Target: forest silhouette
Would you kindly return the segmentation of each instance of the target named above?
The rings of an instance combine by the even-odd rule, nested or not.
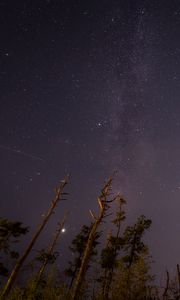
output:
[[[161,300],[180,299],[180,270],[177,263],[177,271],[174,278],[170,278],[170,274],[166,270],[166,279],[163,286],[158,286],[155,279],[156,277],[151,271],[152,259],[148,246],[144,241],[144,236],[151,226],[152,221],[143,215],[139,216],[134,224],[126,225],[126,201],[121,194],[114,195],[112,189],[113,177],[110,177],[104,184],[97,198],[98,214],[90,210],[91,221],[90,224],[83,224],[81,230],[74,238],[69,248],[72,254],[72,259],[64,270],[59,270],[57,265],[59,250],[63,245],[58,246],[58,241],[63,231],[64,226],[68,221],[68,214],[66,211],[63,218],[58,224],[53,236],[46,248],[40,249],[37,255],[32,259],[31,263],[34,267],[27,271],[27,280],[23,283],[19,280],[17,280],[26,264],[28,257],[32,252],[38,239],[51,218],[53,218],[58,205],[69,196],[65,189],[69,183],[69,176],[62,180],[56,189],[54,197],[46,213],[42,216],[40,224],[35,231],[34,234],[22,253],[17,252],[17,244],[21,242],[22,237],[28,233],[29,228],[24,226],[20,221],[12,221],[1,217],[0,222],[0,266],[1,286],[0,295],[1,299],[35,299],[50,299],[79,300],[83,299],[102,300]],[[107,233],[103,228],[103,222],[109,223],[109,230]],[[8,268],[6,262],[11,261],[12,269]]]

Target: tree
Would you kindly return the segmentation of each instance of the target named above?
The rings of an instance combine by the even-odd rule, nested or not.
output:
[[[11,273],[9,278],[5,286],[2,294],[1,299],[5,299],[9,293],[11,289],[13,284],[16,279],[20,269],[22,266],[27,257],[31,251],[36,241],[43,230],[45,226],[48,222],[50,218],[53,214],[56,207],[58,203],[62,198],[62,196],[66,194],[63,191],[68,181],[68,178],[62,180],[59,186],[56,190],[55,194],[55,198],[51,201],[51,204],[47,212],[43,217],[43,219],[41,223],[37,229],[30,242],[22,255],[17,262]]]
[[[13,245],[18,243],[19,241],[19,237],[26,234],[29,230],[28,227],[23,227],[22,223],[18,221],[12,221],[2,218],[0,220],[0,253],[3,257],[8,256],[8,258],[15,260],[19,257],[19,253],[14,249]],[[3,262],[0,262],[0,275],[3,276],[8,276],[9,271],[7,267],[5,266]]]
[[[129,269],[127,268],[127,264],[123,257],[119,260],[118,267],[116,270],[116,274],[115,279],[112,286],[112,295],[111,299],[114,300],[149,300],[158,299],[154,297],[156,291],[156,287],[152,285],[154,277],[150,273],[150,269],[152,261],[149,255],[148,247],[146,245],[141,252],[131,265],[131,271],[129,274]],[[128,281],[128,286],[126,285]]]
[[[67,216],[67,214],[66,213],[63,219],[59,224],[51,244],[50,245],[48,250],[46,252],[43,248],[40,252],[38,257],[35,258],[41,262],[41,266],[37,274],[36,283],[36,289],[45,271],[45,269],[48,263],[52,264],[55,262],[58,255],[58,252],[54,252],[54,249],[56,245],[61,233],[65,223]]]
[[[111,285],[113,279],[114,271],[118,264],[117,260],[119,252],[122,248],[123,244],[123,240],[120,236],[121,223],[125,220],[125,212],[123,208],[124,204],[126,204],[126,202],[121,196],[117,196],[118,209],[116,212],[116,216],[114,220],[112,222],[116,227],[116,231],[114,235],[111,233],[108,237],[106,246],[103,250],[102,248],[100,264],[102,269],[103,269],[103,276],[98,280],[103,283],[102,284],[102,292],[103,298],[107,300],[109,298],[109,294]]]
[[[84,225],[82,227],[80,233],[79,232],[73,240],[70,247],[69,248],[73,254],[74,256],[75,254],[74,260],[69,262],[69,266],[65,271],[65,275],[71,278],[70,284],[69,285],[69,289],[71,289],[77,274],[81,265],[82,258],[89,236],[92,226],[92,222],[90,226]],[[97,254],[97,251],[95,249],[98,243],[97,240],[101,234],[97,233],[95,239],[93,243],[92,248],[90,259]],[[89,267],[88,265],[87,268]]]
[[[133,287],[131,283],[132,271],[133,264],[138,262],[142,255],[144,253],[147,251],[147,247],[142,240],[142,238],[145,232],[151,225],[151,221],[150,219],[146,219],[145,216],[140,216],[134,226],[128,226],[125,230],[123,236],[124,243],[123,250],[126,253],[123,257],[123,261],[125,266],[127,270],[126,283],[126,295],[127,299],[131,300],[131,292],[133,292]]]
[[[109,208],[109,203],[113,201],[114,200],[108,200],[108,198],[110,194],[112,183],[112,178],[110,178],[105,184],[98,199],[99,208],[100,208],[99,214],[97,217],[90,211],[91,217],[92,215],[93,221],[92,226],[89,234],[85,249],[84,249],[80,267],[76,277],[72,292],[72,296],[71,299],[74,300],[78,300],[81,291],[81,287],[84,280],[87,269],[91,255],[93,247],[94,242],[96,238],[98,229],[100,225],[104,219],[107,215],[107,212],[110,207]]]

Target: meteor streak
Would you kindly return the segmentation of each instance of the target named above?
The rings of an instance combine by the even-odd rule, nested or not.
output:
[[[29,154],[18,149],[14,149],[10,147],[4,145],[0,145],[0,148],[6,150],[7,150],[16,154],[22,155],[30,158],[42,161],[44,161],[44,159],[40,157],[30,154]]]

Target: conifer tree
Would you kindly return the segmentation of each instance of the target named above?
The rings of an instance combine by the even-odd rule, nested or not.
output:
[[[150,219],[146,219],[143,215],[138,218],[138,219],[134,226],[128,226],[124,232],[123,237],[124,243],[123,250],[125,254],[123,258],[124,263],[127,270],[126,291],[126,295],[127,299],[131,299],[131,289],[132,291],[131,282],[131,271],[133,263],[137,262],[139,258],[140,258],[142,253],[147,250],[147,247],[142,240],[142,238],[145,232],[151,225],[151,221]]]
[[[92,227],[92,222],[90,226],[84,225],[82,227],[80,233],[79,232],[73,240],[70,247],[69,248],[72,253],[75,257],[74,256],[74,260],[69,262],[69,266],[66,270],[65,268],[65,275],[71,278],[69,286],[69,289],[71,289],[75,279],[80,267],[82,258],[90,232]],[[98,241],[97,241],[100,235],[97,231],[96,237],[93,243],[92,248],[90,260],[93,259],[91,258],[97,254],[97,253],[96,249],[95,249],[98,243]]]
[[[103,276],[99,279],[102,283],[102,291],[103,299],[108,299],[109,297],[109,293],[112,281],[113,280],[114,270],[117,266],[117,260],[119,251],[122,249],[123,244],[123,240],[120,236],[121,223],[125,220],[125,212],[123,208],[124,204],[126,204],[126,202],[121,196],[117,196],[118,209],[117,210],[115,219],[111,222],[116,226],[116,230],[115,235],[111,233],[108,237],[107,243],[106,247],[102,250],[100,263],[103,270]]]
[[[19,257],[19,254],[15,248],[14,250],[14,245],[18,243],[19,241],[19,237],[26,234],[29,230],[28,227],[23,227],[22,223],[18,221],[12,221],[2,218],[0,220],[0,250],[1,260],[5,257],[15,260]],[[2,260],[0,263],[0,275],[3,276],[8,276],[9,269],[8,271],[7,265],[6,267]]]
[[[131,270],[130,275],[126,262],[122,256],[118,262],[118,266],[116,269],[116,276],[114,276],[114,280],[112,284],[112,288],[111,299],[114,300],[157,300],[159,299],[156,294],[157,290],[153,283],[154,277],[151,273],[151,269],[150,271],[152,260],[150,256],[147,245],[141,252],[131,265]],[[128,281],[128,286],[126,285]]]

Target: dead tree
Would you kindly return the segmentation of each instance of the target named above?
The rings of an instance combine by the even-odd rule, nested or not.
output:
[[[163,296],[163,300],[166,300],[168,296],[169,284],[170,279],[169,278],[169,273],[170,272],[166,271],[166,286],[164,290]]]
[[[109,203],[113,201],[114,200],[108,201],[108,197],[110,193],[112,184],[112,178],[110,178],[104,186],[102,190],[100,195],[97,200],[98,200],[99,207],[100,209],[99,214],[97,217],[90,211],[93,221],[92,227],[90,232],[89,235],[87,243],[82,259],[80,268],[76,278],[75,281],[74,285],[72,289],[71,299],[74,300],[78,300],[79,298],[81,287],[84,280],[87,269],[87,268],[91,254],[93,244],[96,237],[97,231],[99,226],[103,220],[107,215],[106,213],[109,208]]]
[[[17,262],[11,273],[5,286],[2,294],[1,299],[5,299],[9,293],[12,287],[25,260],[31,251],[36,241],[43,230],[45,226],[54,212],[54,210],[56,207],[59,201],[62,200],[62,196],[66,194],[63,191],[65,187],[68,182],[68,177],[61,181],[61,182],[59,186],[56,190],[55,193],[55,197],[52,201],[50,206],[46,214],[44,216],[43,214],[43,219],[41,223],[38,227],[35,233],[27,247],[22,255]]]
[[[58,239],[59,239],[60,235],[62,232],[62,230],[64,226],[65,222],[67,218],[67,214],[66,213],[61,223],[58,224],[58,228],[55,235],[53,240],[47,252],[47,254],[42,265],[39,270],[37,274],[35,287],[36,289],[38,285],[41,280],[42,277],[44,273],[46,267],[48,263],[48,258],[52,255]]]

